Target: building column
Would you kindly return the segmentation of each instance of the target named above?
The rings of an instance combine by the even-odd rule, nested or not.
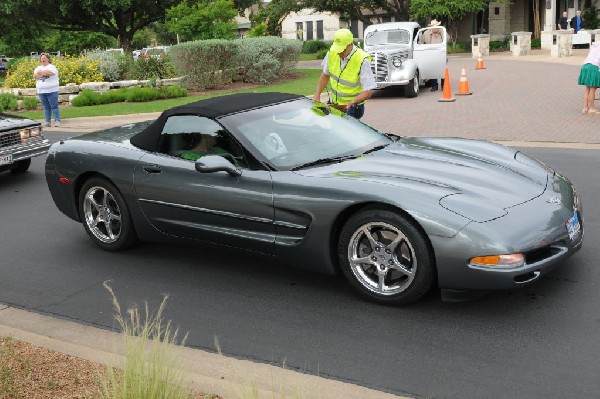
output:
[[[490,40],[498,40],[503,38],[507,35],[511,35],[510,21],[511,19],[510,4],[490,1],[489,6],[489,28]]]
[[[556,14],[556,0],[545,0],[544,4],[545,8],[544,20],[543,29],[541,29],[545,32],[550,32],[556,30],[556,20],[555,22]]]

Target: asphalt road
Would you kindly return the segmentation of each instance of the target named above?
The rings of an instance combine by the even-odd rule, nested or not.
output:
[[[459,303],[442,303],[436,291],[409,307],[388,307],[370,303],[358,297],[342,278],[316,275],[289,269],[264,257],[212,248],[184,248],[145,244],[123,253],[108,253],[97,248],[88,238],[82,226],[65,217],[55,208],[45,183],[42,158],[34,159],[30,172],[23,175],[0,173],[0,303],[110,329],[116,328],[110,298],[102,283],[109,280],[124,307],[147,302],[155,309],[165,293],[169,295],[166,317],[188,333],[187,345],[214,351],[217,344],[226,355],[275,364],[402,395],[433,398],[531,398],[600,397],[600,272],[596,259],[599,237],[600,151],[528,148],[524,151],[540,158],[571,178],[583,197],[586,236],[583,249],[539,283],[518,291],[493,293],[476,300]],[[56,140],[67,136],[53,131],[51,138]]]

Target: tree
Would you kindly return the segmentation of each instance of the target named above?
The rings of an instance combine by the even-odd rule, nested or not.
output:
[[[236,37],[236,25],[234,21],[237,11],[232,0],[215,0],[213,1],[201,1],[194,3],[185,1],[167,11],[166,24],[169,30],[175,34],[179,34],[182,39],[187,40],[199,40],[223,38],[227,39]]]
[[[486,8],[488,4],[486,0],[412,0],[410,8],[410,13],[412,17],[416,19],[441,18],[447,22],[448,32],[454,46],[456,42],[458,26],[456,22],[463,18],[467,13],[476,13]]]
[[[583,21],[583,29],[596,29],[600,27],[600,22],[598,14],[598,10],[594,4],[593,5],[591,1],[587,0],[584,4],[584,10],[582,15]]]
[[[42,36],[43,46],[38,49],[44,51],[59,51],[64,55],[78,55],[84,52],[84,50],[90,50],[111,48],[116,45],[116,39],[103,33],[93,32],[74,32],[54,30],[50,30]]]
[[[368,25],[372,23],[370,15],[378,15],[395,16],[395,20],[408,20],[410,0],[395,0],[391,1],[387,0],[304,0],[300,2],[307,8],[312,8],[320,12],[330,12],[337,13],[341,16],[349,20],[359,20]]]
[[[305,7],[302,1],[292,0],[273,0],[265,7],[259,7],[258,12],[249,16],[253,26],[257,26],[260,24],[264,24],[266,28],[266,35],[281,36],[281,24],[284,18],[288,16],[292,12],[299,11]]]
[[[182,0],[153,0],[149,2],[145,0],[88,0],[84,1],[62,0],[3,0],[0,4],[0,13],[22,24],[28,24],[66,31],[81,31],[100,32],[116,38],[128,54],[131,50],[131,41],[135,33],[153,22],[164,18],[166,10],[179,3]]]

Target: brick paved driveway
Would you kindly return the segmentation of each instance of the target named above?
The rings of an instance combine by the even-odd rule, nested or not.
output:
[[[492,55],[484,58],[485,70],[474,70],[475,61],[469,57],[450,57],[448,63],[452,92],[457,92],[462,64],[465,66],[468,81],[473,96],[455,96],[457,101],[449,103],[438,102],[442,91],[431,92],[425,87],[416,99],[405,98],[400,90],[381,90],[368,102],[364,121],[382,130],[402,135],[423,136],[429,135],[486,139],[490,140],[577,143],[600,143],[600,115],[581,115],[583,88],[576,83],[583,57],[569,60],[573,65],[554,62],[527,62]]]

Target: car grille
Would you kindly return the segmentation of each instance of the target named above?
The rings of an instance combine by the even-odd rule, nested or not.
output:
[[[21,139],[20,135],[18,131],[11,131],[13,132],[0,133],[0,147],[6,147],[14,145],[19,144],[21,143]]]
[[[376,82],[382,82],[387,80],[388,70],[388,56],[384,53],[372,53],[371,68],[375,77]]]
[[[392,57],[400,57],[404,61],[409,58],[409,51],[407,50],[405,51],[395,52],[392,54],[388,54],[381,52],[374,52],[370,53],[371,57],[372,55],[371,68],[375,77],[376,82],[383,82],[388,80],[388,60]]]

